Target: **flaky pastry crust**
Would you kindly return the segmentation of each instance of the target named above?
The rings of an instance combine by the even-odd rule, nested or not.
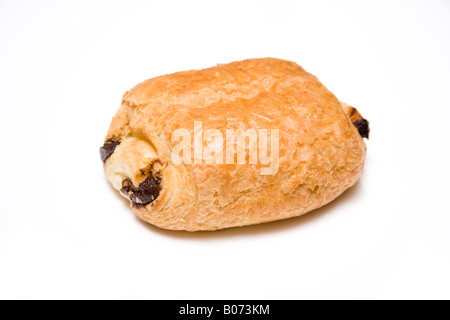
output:
[[[362,174],[366,151],[365,143],[337,98],[315,77],[293,62],[268,58],[239,61],[202,70],[186,71],[158,77],[143,82],[124,95],[121,107],[112,121],[102,153],[106,176],[113,186],[130,201],[133,212],[144,221],[165,229],[194,231],[219,229],[256,224],[299,216],[327,204],[353,185]],[[279,129],[279,169],[275,175],[261,175],[261,164],[175,164],[170,156],[175,144],[171,137],[176,129],[185,129],[193,134],[194,121],[201,121],[204,129],[217,129],[224,132],[228,129]],[[153,192],[140,191],[139,186],[151,186]]]

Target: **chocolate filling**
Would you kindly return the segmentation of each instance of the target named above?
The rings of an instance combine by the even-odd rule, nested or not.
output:
[[[131,180],[127,178],[128,179],[123,180],[121,192],[130,197],[131,201],[133,202],[134,206],[139,208],[147,205],[151,203],[158,198],[161,190],[161,178],[156,178],[152,175],[149,177],[140,184],[138,188],[134,187],[134,186]]]
[[[354,126],[358,129],[358,131],[362,138],[369,138],[370,129],[369,126],[369,122],[365,119],[361,118],[363,119],[359,119],[353,122]]]
[[[102,161],[105,162],[114,152],[117,146],[120,145],[120,141],[118,142],[111,139],[107,141],[106,141],[104,145],[100,149],[100,156]]]

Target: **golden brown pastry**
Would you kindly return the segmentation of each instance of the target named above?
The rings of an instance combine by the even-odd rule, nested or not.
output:
[[[353,185],[363,172],[366,149],[362,136],[368,137],[368,124],[354,108],[343,104],[312,75],[293,62],[268,58],[239,61],[202,70],[186,71],[158,77],[143,82],[124,95],[121,107],[113,120],[101,151],[106,176],[113,186],[126,198],[130,200],[133,212],[144,221],[165,229],[194,231],[220,229],[261,223],[298,216],[327,204]]]

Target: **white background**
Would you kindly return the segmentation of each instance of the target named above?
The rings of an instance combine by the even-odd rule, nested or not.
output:
[[[227,299],[336,298],[349,299],[420,298],[450,298],[450,123],[450,1],[443,1],[197,1],[24,1],[0,0],[0,298],[77,298]],[[295,61],[314,74],[342,100],[354,105],[372,124],[365,172],[359,183],[333,203],[306,216],[276,223],[210,233],[189,233],[164,231],[141,222],[131,213],[126,202],[110,187],[104,176],[98,150],[125,91],[146,78],[182,70],[202,68],[241,59],[270,56]]]

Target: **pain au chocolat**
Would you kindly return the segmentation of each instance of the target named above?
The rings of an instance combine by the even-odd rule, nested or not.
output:
[[[180,72],[147,80],[125,93],[119,110],[113,119],[100,153],[107,179],[120,194],[130,201],[133,212],[144,221],[165,229],[195,231],[221,229],[262,223],[299,216],[329,203],[357,182],[363,171],[366,149],[363,137],[368,137],[369,131],[368,123],[356,109],[341,102],[314,76],[295,63],[278,59],[268,58],[248,60],[219,65],[208,69]]]

